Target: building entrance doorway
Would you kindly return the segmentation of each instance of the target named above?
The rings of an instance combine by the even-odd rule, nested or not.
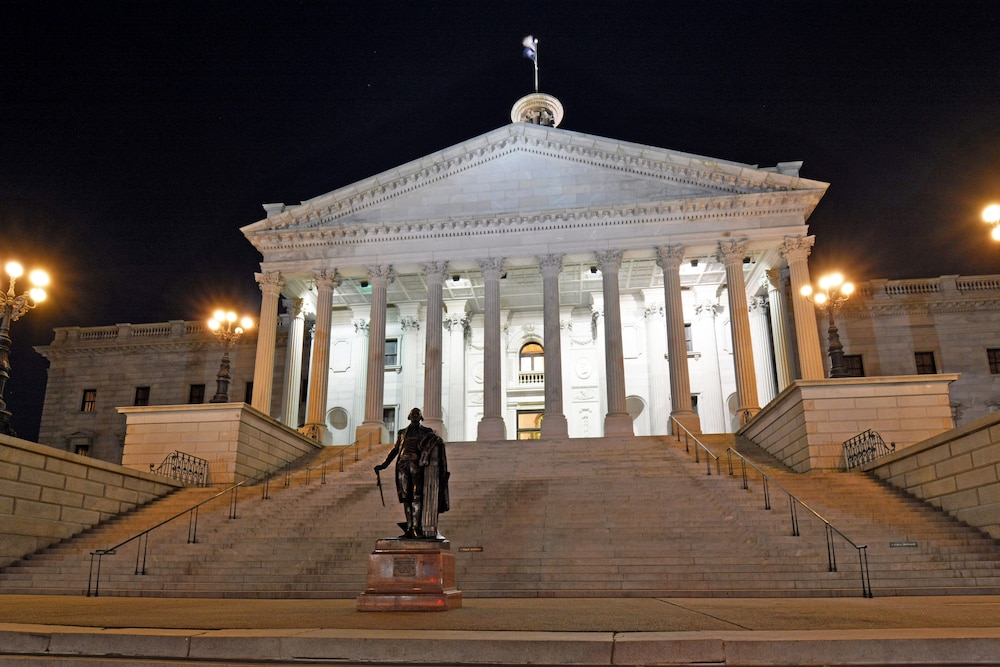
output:
[[[517,410],[517,440],[535,440],[540,439],[541,431],[541,425],[545,413],[541,410]]]

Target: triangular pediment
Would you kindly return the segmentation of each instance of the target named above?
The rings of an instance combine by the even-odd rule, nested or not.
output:
[[[746,194],[825,190],[826,184],[749,165],[702,157],[554,128],[515,123],[346,187],[291,206],[270,206],[267,218],[242,229],[247,236],[278,231],[360,228],[391,223],[502,217],[601,210],[618,211],[631,207],[710,200]]]

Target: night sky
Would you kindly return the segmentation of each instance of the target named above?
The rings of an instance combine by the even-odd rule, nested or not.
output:
[[[260,258],[238,229],[263,217],[262,202],[297,203],[505,125],[513,102],[533,89],[532,65],[520,54],[520,40],[529,33],[539,38],[540,88],[563,101],[565,129],[762,166],[802,159],[802,176],[832,184],[808,225],[817,238],[810,264],[814,276],[836,267],[855,281],[1000,273],[1000,248],[978,214],[1000,191],[1000,2],[761,1],[551,2],[246,2],[7,0],[0,2],[0,258],[48,269],[54,280],[48,301],[13,325],[12,377],[5,395],[20,437],[36,438],[47,364],[30,346],[51,343],[53,327],[202,319],[220,302],[257,315],[260,293],[252,278]]]

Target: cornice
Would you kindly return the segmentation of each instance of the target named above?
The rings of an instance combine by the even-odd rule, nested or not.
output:
[[[75,356],[122,354],[134,354],[138,352],[172,353],[183,352],[191,352],[221,349],[217,340],[213,338],[208,340],[172,341],[153,341],[138,339],[126,339],[126,341],[100,342],[76,342],[52,344],[45,346],[35,346],[35,351],[47,359],[52,360]],[[248,339],[244,344],[237,343],[234,349],[253,349],[257,341]]]
[[[942,314],[984,312],[1000,312],[1000,294],[996,297],[961,300],[941,300],[929,301],[925,300],[908,302],[884,303],[860,302],[842,307],[841,314],[847,319],[871,319],[904,315],[923,314]]]
[[[730,194],[770,193],[817,190],[824,193],[826,184],[778,174],[746,165],[717,161],[585,135],[564,130],[542,129],[519,123],[493,133],[396,168],[380,175],[305,202],[244,229],[248,237],[283,229],[310,229],[332,224],[337,220],[518,151],[525,152],[662,180],[669,183],[706,188]]]
[[[261,252],[323,247],[348,246],[390,241],[397,242],[431,241],[437,239],[481,235],[522,234],[529,231],[576,230],[642,223],[695,222],[706,220],[733,219],[783,214],[807,214],[816,207],[823,193],[821,189],[710,197],[696,197],[658,202],[547,211],[538,211],[500,215],[485,215],[456,218],[367,223],[347,226],[314,228],[274,229],[256,232],[248,237],[254,246]]]

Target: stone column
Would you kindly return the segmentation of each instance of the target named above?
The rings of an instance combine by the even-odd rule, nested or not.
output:
[[[334,289],[340,284],[341,278],[335,269],[331,274],[321,269],[314,274],[313,279],[317,288],[317,296],[316,319],[310,368],[306,413],[306,423],[301,430],[306,436],[319,442],[324,442],[327,431],[325,424],[330,368],[332,313],[332,300]]]
[[[418,403],[418,383],[420,379],[419,366],[419,336],[420,332],[419,309],[419,304],[415,303],[398,304],[400,331],[399,352],[402,377],[401,402],[400,410],[403,415],[408,415],[410,410],[415,407],[420,407],[423,412],[422,397]]]
[[[717,259],[725,264],[730,315],[730,323],[733,342],[734,365],[737,389],[737,413],[738,423],[742,425],[749,421],[760,409],[758,401],[746,290],[743,268],[743,262],[748,246],[748,241],[744,240],[719,241]]]
[[[468,302],[464,299],[445,301],[446,313],[443,318],[443,327],[448,334],[447,346],[443,351],[443,356],[446,360],[442,401],[447,408],[447,420],[444,426],[446,432],[452,434],[452,440],[466,440],[468,436],[466,426],[466,421],[469,391],[466,380],[467,366],[466,342],[471,332],[470,320],[467,312]],[[442,420],[445,414],[442,408]]]
[[[357,439],[375,438],[380,443],[388,439],[383,419],[384,379],[387,288],[395,279],[395,273],[391,265],[371,265],[367,267],[371,290],[371,300],[367,373],[367,385],[365,393],[365,410],[364,421],[357,431]]]
[[[303,302],[301,298],[283,300],[284,307],[289,316],[289,331],[287,340],[286,359],[286,375],[283,390],[283,400],[282,422],[293,429],[298,427],[304,334],[304,321]]]
[[[669,402],[669,389],[667,385],[669,371],[666,361],[666,330],[664,316],[665,311],[664,306],[658,299],[645,302],[643,313],[645,321],[646,349],[648,360],[648,370],[650,431],[650,435],[663,435],[669,433],[670,427],[667,410],[661,408]],[[648,291],[644,289],[644,297]]]
[[[665,318],[666,316],[668,364],[670,381],[671,409],[671,416],[691,432],[696,434],[701,432],[700,419],[693,409],[691,398],[690,378],[687,355],[687,347],[684,328],[684,318],[680,276],[680,267],[686,248],[682,245],[669,245],[656,248],[657,257],[656,262],[663,272]]]
[[[351,366],[354,370],[354,390],[353,395],[354,399],[351,412],[353,424],[357,433],[357,425],[363,421],[364,409],[364,398],[366,394],[367,380],[367,365],[369,341],[369,321],[370,309],[366,309],[362,306],[352,307],[352,323],[355,333],[355,337],[352,345]]]
[[[766,283],[770,307],[772,340],[774,353],[777,388],[779,393],[792,383],[792,374],[789,353],[789,342],[787,332],[787,310],[782,278],[780,269],[768,269],[766,273],[767,279]]]
[[[545,367],[544,380],[545,412],[541,427],[542,438],[568,438],[568,426],[563,410],[562,370],[561,361],[561,339],[558,277],[562,267],[562,255],[549,254],[537,257],[543,280],[543,319],[544,363]]]
[[[619,273],[623,252],[619,250],[609,250],[595,253],[597,266],[602,275],[602,289],[604,312],[605,354],[607,393],[607,412],[604,423],[604,436],[634,436],[632,420],[627,411],[622,336],[621,310],[619,291]]]
[[[449,271],[447,262],[431,262],[422,265],[427,286],[425,350],[424,386],[423,403],[424,425],[430,428],[443,438],[447,436],[442,418],[443,320],[443,284]]]
[[[756,374],[758,397],[762,405],[766,405],[775,398],[777,391],[774,369],[773,352],[770,337],[769,317],[768,316],[769,304],[765,296],[756,296],[749,300],[749,317],[751,328],[751,336]]]
[[[729,433],[721,381],[718,333],[718,316],[724,309],[713,297],[696,301],[695,306],[696,319],[693,325],[696,329],[693,333],[693,338],[701,355],[698,362],[704,367],[700,377],[704,382],[700,396],[698,412],[703,433]]]
[[[278,303],[281,290],[284,286],[284,281],[280,272],[255,273],[255,278],[262,292],[262,298],[255,363],[253,392],[251,406],[255,409],[270,416],[274,370],[274,361],[278,316]]]
[[[501,409],[501,365],[502,361],[499,282],[502,274],[504,262],[503,258],[486,258],[478,261],[484,281],[484,361],[483,380],[484,384],[483,417],[478,424],[477,441],[494,441],[506,439],[506,431]]]
[[[780,249],[789,266],[791,285],[791,295],[801,374],[804,380],[824,379],[824,367],[816,316],[813,304],[801,294],[801,287],[810,284],[810,280],[807,259],[815,240],[814,236],[806,237],[786,237]]]

